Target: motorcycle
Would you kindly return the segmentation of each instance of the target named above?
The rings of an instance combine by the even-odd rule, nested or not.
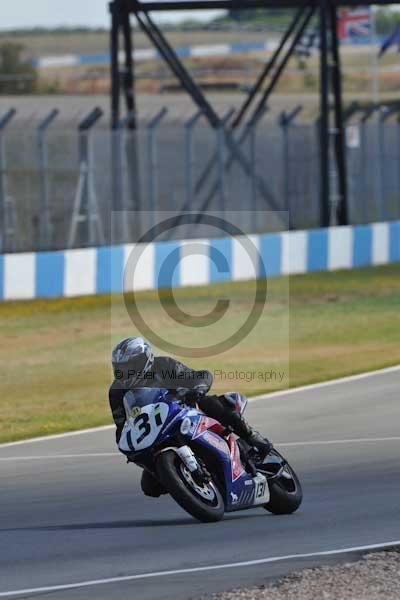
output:
[[[302,489],[297,475],[282,455],[274,447],[265,458],[219,422],[207,416],[201,410],[183,404],[172,397],[168,390],[161,388],[140,388],[125,393],[124,404],[127,417],[119,443],[119,448],[131,461],[150,472],[181,507],[201,522],[212,522],[221,520],[224,513],[259,507],[275,514],[290,514],[297,510],[302,500]],[[247,404],[247,398],[239,393],[233,392],[228,394],[238,413],[243,414]]]

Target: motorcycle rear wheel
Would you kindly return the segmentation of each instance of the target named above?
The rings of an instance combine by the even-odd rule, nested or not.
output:
[[[294,513],[298,509],[302,502],[303,496],[302,488],[298,477],[293,469],[279,452],[274,449],[272,452],[276,457],[282,461],[282,468],[280,468],[276,476],[271,477],[271,473],[267,467],[264,471],[263,465],[257,465],[257,469],[264,473],[267,476],[270,494],[270,501],[262,506],[268,511],[277,515],[281,515]],[[264,461],[268,463],[268,457]]]
[[[172,450],[168,450],[160,455],[157,461],[157,471],[158,477],[162,484],[180,506],[191,515],[202,522],[215,522],[221,520],[224,514],[225,508],[223,498],[216,485],[213,481],[203,486],[198,485],[191,476],[190,472],[179,456]]]

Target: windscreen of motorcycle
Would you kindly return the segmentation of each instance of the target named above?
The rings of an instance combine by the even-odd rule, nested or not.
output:
[[[158,438],[168,417],[169,411],[169,403],[161,401],[165,398],[164,390],[156,389],[144,389],[140,390],[129,391],[124,398],[124,403],[127,419],[122,432],[119,444],[120,451],[129,452],[135,452],[143,450],[150,447]]]

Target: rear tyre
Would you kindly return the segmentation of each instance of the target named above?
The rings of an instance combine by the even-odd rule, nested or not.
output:
[[[216,485],[212,480],[208,483],[201,486],[194,481],[189,470],[177,454],[173,450],[168,450],[160,455],[157,462],[157,474],[160,481],[179,505],[190,514],[197,519],[203,522],[215,522],[221,520],[224,514],[225,508],[223,498]]]
[[[270,493],[270,499],[268,503],[262,506],[268,511],[277,515],[290,514],[296,511],[302,503],[303,496],[301,484],[295,472],[282,456],[274,449],[271,454],[279,461],[277,463],[268,465],[268,456],[265,460],[266,463],[264,472],[264,465],[261,466],[257,465],[257,469],[267,476]],[[271,467],[276,467],[276,474],[270,472]]]
[[[291,479],[290,484],[291,490],[287,490],[287,482],[281,478],[269,482],[270,496],[270,501],[263,507],[270,512],[277,515],[290,514],[296,511],[301,504],[303,495],[302,492],[301,485],[296,475],[289,465],[284,468],[291,471]]]

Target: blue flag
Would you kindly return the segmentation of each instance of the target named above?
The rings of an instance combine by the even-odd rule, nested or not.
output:
[[[397,44],[398,45],[398,49],[400,52],[400,24],[398,24],[393,32],[384,40],[380,49],[379,56],[380,57],[393,45]]]
[[[296,46],[295,51],[296,55],[300,57],[310,57],[313,51],[320,48],[320,37],[318,29],[311,29],[313,30],[306,31],[301,38]]]

